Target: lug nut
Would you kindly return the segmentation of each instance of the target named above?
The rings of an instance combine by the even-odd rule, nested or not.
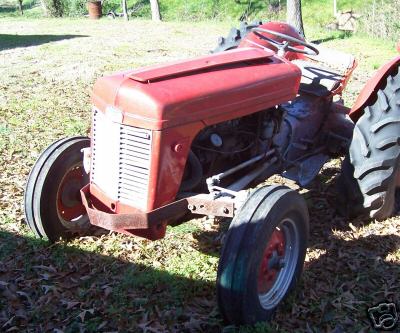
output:
[[[177,144],[175,144],[173,148],[173,151],[177,153],[181,152],[183,149],[183,145],[179,143]]]

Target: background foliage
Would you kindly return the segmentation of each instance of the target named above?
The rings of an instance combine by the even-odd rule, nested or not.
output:
[[[395,39],[400,37],[400,0],[393,0],[388,2],[384,1],[374,2],[368,6],[367,10],[364,11],[364,14],[361,18],[361,30],[367,34],[372,37],[386,38]]]
[[[168,21],[202,21],[206,20],[227,21],[236,21],[240,20],[251,21],[257,19],[269,20],[274,19],[285,19],[285,9],[286,0],[159,0],[162,19]],[[361,15],[358,31],[371,36],[396,40],[400,34],[400,11],[400,0],[338,0],[338,10],[342,12],[351,11]],[[24,0],[23,4],[26,17],[33,17],[43,16],[43,6],[47,8],[47,15],[58,17],[62,16],[77,17],[87,14],[86,0]],[[306,25],[311,25],[323,28],[335,21],[333,14],[333,2],[329,0],[302,0],[303,20]],[[132,17],[143,18],[150,18],[151,14],[149,0],[128,0],[128,8]],[[17,10],[16,0],[0,0],[0,16],[16,16],[20,15]],[[121,12],[121,0],[103,0],[103,15],[110,11]]]

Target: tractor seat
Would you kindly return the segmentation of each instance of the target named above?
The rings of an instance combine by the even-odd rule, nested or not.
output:
[[[343,78],[341,74],[321,65],[307,61],[299,60],[295,60],[291,62],[293,62],[301,69],[302,73],[301,81],[300,86],[300,91],[301,91],[318,96],[328,96],[333,91],[340,86],[340,84]]]
[[[356,66],[356,62],[353,56],[338,51],[325,48],[318,45],[313,45],[321,52],[316,56],[306,56],[304,60],[294,60],[291,62],[295,64],[302,70],[302,76],[300,84],[300,91],[314,95],[323,97],[336,94],[340,94],[343,90],[352,72]]]

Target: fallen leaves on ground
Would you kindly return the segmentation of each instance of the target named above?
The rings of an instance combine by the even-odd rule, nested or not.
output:
[[[76,239],[68,243],[60,242],[52,244],[36,239],[25,225],[22,206],[25,180],[34,161],[46,146],[60,137],[87,133],[90,117],[89,91],[95,79],[104,73],[206,53],[213,46],[217,36],[225,32],[226,27],[215,23],[160,23],[156,25],[146,21],[119,22],[101,21],[96,23],[83,20],[46,20],[24,21],[10,20],[0,27],[0,33],[79,35],[75,38],[0,51],[0,61],[7,65],[0,68],[0,331],[59,332],[221,332],[233,332],[235,327],[224,327],[216,304],[215,283],[219,252],[225,239],[227,223],[201,218],[168,230],[165,240],[153,242],[111,233]],[[334,181],[340,169],[340,160],[333,160],[325,166],[311,189],[298,189],[306,199],[310,210],[311,222],[310,242],[302,279],[298,288],[284,303],[270,324],[239,328],[244,332],[371,332],[366,311],[368,307],[386,300],[398,302],[400,285],[399,217],[380,222],[364,220],[349,221],[337,215],[334,208],[335,192]],[[369,75],[368,68],[361,66],[349,88],[347,104],[351,102]],[[329,42],[331,47],[367,49],[352,38]],[[269,181],[294,186],[278,176]],[[388,55],[382,48],[380,62],[384,62]]]

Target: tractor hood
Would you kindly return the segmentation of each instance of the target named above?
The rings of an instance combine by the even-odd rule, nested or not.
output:
[[[239,49],[159,66],[155,66],[117,74],[100,78],[95,84],[92,96],[92,102],[97,109],[110,115],[119,121],[128,125],[156,130],[182,125],[191,122],[202,121],[206,125],[214,124],[225,120],[239,117],[259,111],[293,99],[296,95],[299,87],[301,74],[300,69],[285,59],[276,57],[273,52],[255,48],[239,48]]]

